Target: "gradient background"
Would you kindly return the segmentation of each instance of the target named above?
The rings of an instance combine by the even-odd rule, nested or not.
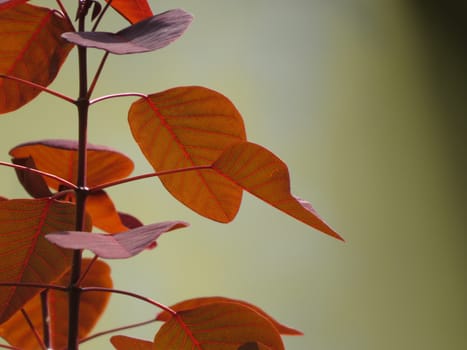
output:
[[[150,93],[181,85],[202,85],[222,92],[234,102],[244,117],[250,141],[265,145],[289,165],[294,193],[312,202],[320,214],[347,240],[346,244],[330,239],[246,194],[239,215],[233,223],[225,226],[197,216],[174,200],[156,180],[147,180],[108,190],[120,210],[135,213],[146,223],[174,219],[188,220],[193,226],[161,237],[158,248],[127,261],[111,261],[116,287],[141,293],[167,304],[198,296],[220,295],[247,300],[263,308],[277,319],[304,332],[306,336],[285,338],[287,350],[391,350],[395,349],[458,350],[467,348],[466,164],[467,60],[466,20],[467,8],[463,1],[341,0],[198,0],[162,1],[151,1],[155,13],[179,6],[194,14],[196,19],[184,37],[164,50],[142,55],[110,58],[94,96],[117,92],[136,91]],[[7,151],[18,143],[46,138],[76,138],[74,108],[45,94],[19,111],[0,117],[2,160],[8,160]],[[136,174],[151,171],[131,137],[126,120],[126,110],[133,99],[127,98],[97,104],[91,111],[89,142],[109,145],[126,153],[136,161]],[[97,330],[148,319],[157,311],[142,302],[115,296]],[[77,57],[74,50],[53,88],[75,96],[77,81],[73,66]],[[11,169],[1,168],[0,194],[11,198],[24,196]],[[128,25],[114,14],[105,21],[105,30],[117,30]],[[155,325],[125,333],[152,340]],[[89,342],[83,349],[111,348],[106,339]],[[101,52],[92,52],[91,73],[100,56]],[[53,5],[54,1],[35,2]]]

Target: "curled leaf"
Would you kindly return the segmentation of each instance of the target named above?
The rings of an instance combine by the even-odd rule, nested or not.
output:
[[[72,231],[58,232],[49,234],[45,237],[53,243],[63,248],[76,249],[86,249],[90,250],[99,257],[109,259],[122,259],[131,257],[136,255],[148,247],[161,235],[166,232],[176,229],[188,226],[187,222],[177,221],[168,221],[139,227],[128,231],[111,235],[101,234],[96,233],[90,234],[86,232]]]
[[[116,33],[100,32],[73,32],[61,34],[63,38],[72,43],[86,47],[101,49],[114,54],[130,54],[154,51],[162,48],[168,45],[180,37],[188,27],[193,18],[190,14],[180,9],[175,9],[164,12],[132,25]]]

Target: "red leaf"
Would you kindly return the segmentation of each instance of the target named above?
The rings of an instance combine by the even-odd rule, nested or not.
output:
[[[88,249],[100,257],[108,259],[120,259],[132,257],[138,254],[149,246],[163,233],[176,229],[188,226],[187,223],[180,221],[168,221],[144,226],[124,232],[111,235],[74,231],[58,232],[49,234],[45,237],[50,241],[64,248],[75,249]]]
[[[257,342],[248,342],[239,347],[237,350],[271,350],[271,348],[261,343]]]
[[[61,39],[60,35],[65,32],[69,32],[74,30],[70,23],[55,10],[35,6],[27,4],[20,4],[0,12],[0,35],[2,42],[0,49],[0,73],[24,79],[47,87],[55,78],[60,68],[73,46]],[[24,84],[11,80],[0,78],[0,113],[6,113],[17,109],[24,105],[37,96],[42,91]],[[3,5],[10,7],[10,2]]]
[[[75,32],[65,33],[61,36],[70,42],[81,46],[95,48],[104,50],[114,54],[128,54],[148,52],[160,49],[168,45],[180,37],[188,27],[193,18],[190,14],[180,9],[176,9],[159,14],[130,26],[116,33],[98,32]]]
[[[15,169],[18,178],[21,184],[26,191],[34,198],[39,198],[48,197],[52,195],[51,191],[49,189],[45,180],[41,175],[18,169]],[[34,161],[32,157],[28,157],[26,158],[17,158],[13,159],[13,163],[19,165],[34,169],[37,169]]]
[[[249,342],[259,342],[267,346],[272,350],[283,350],[284,348],[280,335],[269,320],[250,308],[237,303],[219,302],[198,307],[194,309],[179,312],[164,324],[154,338],[153,350],[235,350]]]
[[[112,0],[111,5],[114,9],[130,22],[135,23],[153,16],[152,11],[147,1],[148,0]],[[108,4],[111,0],[105,0]]]
[[[56,349],[65,349],[67,344],[68,322],[68,295],[60,291],[51,290],[48,292],[49,316],[51,331],[51,348]],[[89,292],[81,294],[80,309],[79,332],[79,339],[86,337],[94,327],[98,320],[105,310],[107,304],[110,297],[110,293]],[[16,314],[0,326],[0,336],[6,339],[11,345],[24,350],[36,350],[40,348],[35,337],[31,335],[30,328],[21,312],[17,312]],[[110,267],[104,262],[99,260],[95,262],[82,282],[82,287],[93,287],[112,288],[113,285],[110,273]],[[24,309],[31,320],[35,329],[41,334],[43,329],[42,320],[42,313],[40,296],[38,294],[24,306]],[[68,272],[59,280],[57,284],[65,286],[69,283],[70,275]],[[91,260],[83,258],[82,271],[86,270]]]
[[[153,348],[153,343],[149,341],[138,339],[120,335],[116,335],[118,336],[113,336],[110,340],[115,349],[120,350],[152,350]]]
[[[218,92],[202,87],[192,86],[190,87],[179,87],[151,95],[147,98],[143,98],[133,103],[129,111],[129,122],[133,136],[147,159],[156,171],[162,171],[211,164],[220,156],[224,149],[235,143],[246,140],[245,130],[242,117],[231,101]],[[220,222],[229,222],[236,216],[241,201],[242,191],[230,182],[211,171],[191,171],[159,177],[163,184],[172,195],[184,204],[201,215]]]
[[[203,297],[186,300],[169,307],[173,310],[177,312],[184,311],[196,308],[201,306],[208,305],[213,303],[222,302],[227,302],[236,303],[250,308],[269,320],[274,326],[280,334],[289,335],[303,335],[303,333],[295,329],[286,326],[280,323],[274,319],[261,309],[255,305],[239,300],[222,297]],[[156,320],[163,321],[167,321],[171,316],[168,312],[164,311],[157,315]]]
[[[75,226],[75,205],[50,199],[36,199],[34,200],[12,200],[0,201],[0,274],[2,282],[10,282],[51,283],[61,276],[69,267],[71,260],[71,252],[51,244],[44,238],[45,234],[55,231],[72,230]],[[10,287],[2,287],[0,295],[0,323],[6,320],[18,310],[30,299],[39,292],[40,288]]]
[[[229,179],[242,188],[271,205],[291,216],[325,233],[338,239],[343,240],[339,235],[318,216],[316,212],[309,203],[295,197],[290,192],[290,181],[288,169],[285,163],[268,150],[261,146],[248,142],[242,142],[234,145],[226,150],[217,161],[213,162],[213,168],[222,176]]]

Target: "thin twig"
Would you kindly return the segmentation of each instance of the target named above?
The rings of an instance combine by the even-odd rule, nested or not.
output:
[[[68,292],[68,288],[63,286],[48,284],[39,283],[19,282],[0,282],[0,287],[16,287],[33,288],[48,289],[52,289],[64,292]]]
[[[110,0],[109,2],[108,0],[105,6],[99,15],[94,24],[94,25],[91,30],[92,32],[96,31],[97,27],[102,19],[107,10],[110,6],[113,0]]]
[[[108,50],[103,56],[100,63],[92,82],[88,90],[87,96],[88,100],[91,96],[94,90],[101,73],[102,73],[103,68],[107,59],[109,55],[109,54]]]
[[[147,99],[148,97],[148,95],[146,94],[134,92],[130,92],[126,93],[119,93],[102,96],[94,99],[90,101],[90,105],[109,99],[123,97],[127,97],[132,96],[139,97]]]
[[[40,293],[41,302],[43,333],[43,340],[44,344],[47,349],[50,348],[50,324],[49,313],[48,296],[49,290],[48,289],[44,290]]]
[[[127,178],[114,181],[102,184],[89,189],[91,193],[99,191],[109,187],[118,185],[139,180],[153,177],[157,177],[179,173],[184,172],[194,171],[201,170],[212,169],[212,165],[202,165],[198,166],[195,166],[175,169],[157,172],[153,173],[149,173],[132,177]]]
[[[77,189],[77,186],[74,184],[56,175],[49,173],[36,169],[20,165],[2,161],[0,161],[0,166],[5,166],[14,168],[41,175],[55,180],[63,184],[64,185],[73,189]]]
[[[80,289],[82,293],[89,292],[102,292],[109,293],[126,295],[146,302],[159,308],[169,313],[173,316],[177,315],[176,311],[167,306],[156,301],[152,299],[135,293],[117,289],[100,287],[85,287]]]
[[[47,348],[44,343],[39,334],[35,328],[29,316],[25,310],[23,309],[25,308],[21,308],[21,312],[23,316],[28,324],[36,339],[39,345],[43,350],[47,350]]]
[[[80,285],[96,261],[97,261],[98,257],[97,255],[94,255],[93,259],[91,260],[86,269],[81,275],[79,280],[77,281],[77,285]]]
[[[66,9],[61,0],[56,0],[57,3],[66,19],[67,19],[68,23],[73,27],[73,23],[66,10]]]
[[[27,80],[12,76],[4,74],[0,74],[0,78],[11,80],[21,83],[30,87],[36,88],[42,91],[57,97],[73,104],[76,104],[76,101],[72,98],[54,90],[52,90],[46,87],[32,82]]]
[[[98,337],[102,336],[116,332],[130,329],[143,326],[149,324],[156,322],[158,320],[154,318],[149,320],[129,325],[111,329],[97,333],[94,334],[88,337],[81,339],[80,344],[89,341]]]

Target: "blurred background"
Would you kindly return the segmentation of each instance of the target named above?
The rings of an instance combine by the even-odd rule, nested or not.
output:
[[[336,241],[300,223],[245,193],[238,218],[227,226],[196,216],[165,192],[158,180],[146,180],[108,190],[120,210],[135,214],[146,223],[175,219],[189,220],[191,227],[162,236],[158,248],[126,261],[110,261],[113,270],[115,287],[143,294],[168,305],[193,297],[219,295],[251,301],[280,321],[303,331],[305,336],[284,338],[287,350],[391,350],[395,349],[456,350],[467,349],[467,283],[466,194],[467,42],[467,5],[466,1],[388,0],[235,0],[159,0],[150,2],[155,13],[180,7],[195,15],[195,20],[184,37],[161,51],[140,55],[110,57],[94,96],[131,91],[151,93],[182,85],[203,85],[223,93],[233,101],[244,117],[249,139],[270,149],[288,164],[294,193],[310,201],[320,213],[347,241]],[[44,94],[21,110],[0,117],[2,160],[8,160],[8,150],[21,142],[50,138],[76,138],[75,108]],[[136,160],[135,174],[151,171],[131,137],[125,117],[132,98],[102,102],[92,108],[88,141],[117,148]],[[151,318],[156,311],[138,301],[114,296],[98,327],[98,331]],[[77,93],[76,51],[72,52],[53,88],[75,97]],[[11,169],[0,168],[0,194],[8,198],[25,197]],[[103,23],[102,30],[115,31],[128,25],[114,13]],[[135,337],[153,339],[155,324],[125,333]],[[87,343],[82,349],[111,348],[106,338]],[[91,73],[103,54],[91,52]],[[54,1],[37,1],[51,5]]]

